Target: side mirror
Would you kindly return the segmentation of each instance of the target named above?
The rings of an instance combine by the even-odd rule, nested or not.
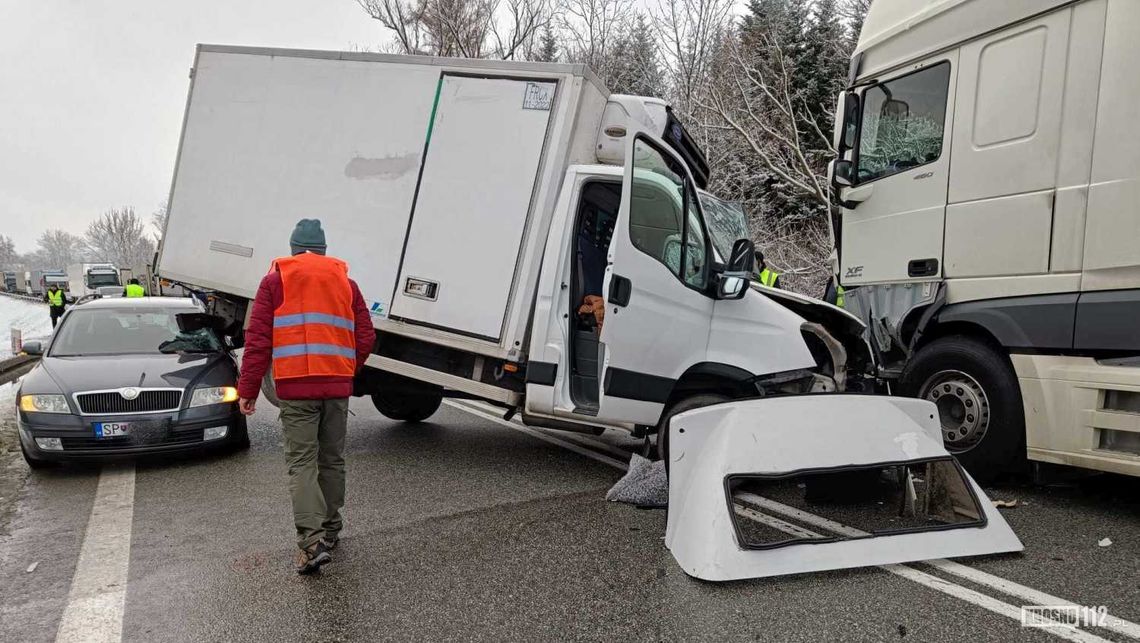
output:
[[[860,111],[860,96],[854,92],[849,91],[842,94],[838,111],[837,136],[834,142],[840,157],[847,151],[855,147]]]
[[[755,259],[755,247],[752,241],[748,239],[738,239],[734,244],[723,272],[718,276],[717,285],[717,299],[740,299],[747,293],[749,280],[754,269]]]
[[[22,343],[22,352],[29,355],[39,356],[43,354],[43,348],[41,342],[37,341],[30,341]]]
[[[853,164],[850,160],[842,159],[837,159],[832,162],[832,167],[831,171],[833,184],[836,188],[849,187],[854,184],[854,168]]]

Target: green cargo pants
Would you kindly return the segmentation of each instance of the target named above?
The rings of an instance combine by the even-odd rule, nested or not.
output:
[[[345,494],[345,469],[344,452],[348,407],[348,398],[321,400],[280,400],[280,417],[283,427],[285,451],[288,463],[289,487],[293,508],[298,546],[306,549],[323,537],[329,540],[336,539],[343,525],[342,510]]]

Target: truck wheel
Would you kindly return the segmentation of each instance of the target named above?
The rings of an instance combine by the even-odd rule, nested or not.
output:
[[[263,396],[274,406],[280,408],[280,401],[276,394],[274,381],[271,373],[267,373],[263,378],[261,389]]]
[[[668,470],[668,428],[670,420],[675,416],[686,411],[722,403],[728,401],[728,397],[717,394],[699,394],[683,398],[669,407],[658,424],[656,451],[657,458],[665,462]]]
[[[1026,460],[1024,416],[1022,400],[1017,380],[1006,358],[983,342],[966,336],[951,336],[938,339],[920,350],[904,370],[900,383],[903,394],[928,400],[938,405],[944,445],[972,475],[981,480],[989,480],[1001,473],[1019,468]]]
[[[421,422],[432,416],[440,407],[442,400],[442,391],[438,388],[422,386],[413,392],[403,387],[384,387],[379,391],[370,395],[374,405],[381,414],[390,419],[413,423]]]

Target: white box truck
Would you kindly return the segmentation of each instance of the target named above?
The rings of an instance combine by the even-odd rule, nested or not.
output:
[[[101,297],[113,297],[122,295],[122,284],[120,280],[118,271],[112,263],[78,263],[68,266],[67,272],[69,296],[76,300],[88,296],[97,295]]]
[[[585,66],[199,45],[197,51],[158,267],[159,277],[212,292],[213,311],[230,319],[235,335],[273,258],[289,253],[288,238],[298,218],[321,219],[332,255],[346,260],[373,314],[379,340],[357,385],[388,418],[422,421],[437,409],[443,396],[476,397],[522,413],[528,424],[583,431],[622,428],[647,435],[670,413],[732,398],[815,391],[865,390],[872,368],[859,321],[838,308],[795,294],[748,286],[751,249],[743,210],[703,192],[708,170],[702,152],[664,101],[610,94]]]
[[[834,193],[841,207],[832,227],[836,245],[835,265],[848,308],[866,322],[885,377],[897,380],[894,390],[938,403],[946,444],[974,473],[1002,471],[1029,460],[1140,476],[1140,161],[1140,72],[1140,3],[1133,0],[962,0],[932,4],[897,0],[876,0],[870,9],[851,63],[850,88],[841,96],[835,136],[840,155],[832,167]]]

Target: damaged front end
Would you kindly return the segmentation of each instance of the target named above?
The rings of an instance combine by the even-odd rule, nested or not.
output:
[[[978,486],[943,447],[935,405],[922,400],[859,395],[816,395],[731,402],[678,414],[669,425],[669,510],[666,544],[686,574],[705,580],[722,581],[952,557],[1021,551],[1022,544]]]

